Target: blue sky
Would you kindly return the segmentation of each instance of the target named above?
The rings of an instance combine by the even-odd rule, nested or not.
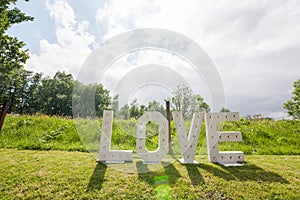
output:
[[[292,83],[300,77],[300,0],[268,0],[264,1],[256,0],[248,0],[240,2],[233,0],[224,1],[220,0],[207,0],[203,1],[193,0],[182,1],[170,0],[93,0],[89,1],[57,0],[33,1],[27,2],[19,1],[17,6],[29,15],[36,17],[34,21],[20,24],[13,27],[9,30],[9,34],[16,36],[25,42],[30,53],[30,58],[26,65],[27,69],[53,76],[56,71],[61,70],[71,73],[76,78],[80,68],[87,57],[100,43],[113,36],[129,30],[140,28],[159,28],[171,30],[183,34],[197,42],[207,53],[215,64],[223,81],[226,97],[226,106],[233,111],[239,111],[242,115],[258,113],[277,118],[284,117],[286,112],[281,105],[291,97]]]

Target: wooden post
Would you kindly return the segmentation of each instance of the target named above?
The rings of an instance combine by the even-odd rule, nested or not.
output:
[[[2,111],[0,117],[0,131],[1,131],[4,121],[8,108],[10,104],[10,101],[9,100],[5,100],[4,104],[2,108]]]
[[[172,150],[171,131],[171,127],[170,122],[171,124],[170,120],[171,122],[170,115],[170,101],[166,100],[165,99],[166,103],[166,117],[168,121],[168,125],[169,133],[168,132],[169,136],[169,152],[170,154]]]

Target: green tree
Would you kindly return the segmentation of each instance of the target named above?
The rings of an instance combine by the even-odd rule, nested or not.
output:
[[[14,74],[8,91],[8,96],[11,101],[11,105],[9,108],[9,112],[12,112],[22,114],[32,114],[38,112],[40,107],[38,106],[39,104],[39,100],[41,96],[39,92],[40,90],[42,74],[40,73],[33,74],[32,72],[22,69],[20,69],[18,74]]]
[[[73,87],[75,83],[71,74],[67,74],[64,72],[57,72],[52,79],[49,77],[45,77],[42,81],[42,85],[40,86],[39,97],[39,103],[40,108],[39,110],[43,113],[51,115],[62,115],[71,116],[72,114],[72,97]]]
[[[295,90],[291,93],[293,94],[292,98],[285,103],[283,107],[288,111],[288,115],[293,117],[295,119],[300,119],[300,79],[299,79],[293,83],[294,89]]]
[[[219,112],[230,112],[230,110],[226,108],[222,107],[221,111]]]
[[[23,13],[17,8],[12,5],[16,4],[17,0],[7,0],[1,1],[0,8],[0,102],[2,102],[6,99],[8,99],[11,97],[11,93],[16,86],[13,84],[19,83],[13,80],[20,74],[24,75],[23,67],[26,61],[29,57],[28,50],[24,50],[25,43],[19,40],[15,37],[10,36],[5,33],[12,25],[27,21],[32,21],[33,17],[28,16]],[[12,104],[11,102],[12,107],[16,107],[15,105],[16,102],[14,98]],[[25,77],[18,77],[19,80]]]
[[[209,106],[199,94],[196,94],[192,96],[192,100],[191,111],[192,112],[191,115],[194,112],[208,112],[210,111],[210,107]]]
[[[96,113],[98,117],[102,117],[103,115],[104,110],[109,110],[110,108],[111,102],[110,91],[104,88],[105,87],[101,84],[96,84],[95,102],[96,112]]]
[[[157,111],[161,113],[165,116],[166,115],[166,111],[164,107],[157,101],[153,100],[154,101],[150,101],[148,104],[147,111]]]
[[[200,95],[196,94],[193,94],[192,90],[188,87],[183,85],[181,88],[181,86],[177,86],[177,88],[173,93],[174,96],[171,99],[171,103],[172,109],[177,111],[181,111],[184,118],[191,118],[192,114],[195,112],[209,112],[210,110],[209,106]]]
[[[112,100],[112,109],[114,113],[114,115],[118,115],[117,114],[119,110],[119,95],[115,95]]]
[[[120,109],[119,113],[119,117],[123,119],[128,120],[130,117],[129,106],[130,105],[126,104]]]
[[[139,117],[143,115],[146,109],[146,106],[144,105],[140,105],[139,108],[139,116],[138,114]]]
[[[137,101],[137,99],[133,99],[131,103],[130,104],[129,112],[130,114],[130,118],[136,118],[136,120],[139,116],[139,107]]]
[[[83,84],[75,80],[74,84],[74,88],[72,97],[73,105],[72,110],[73,108],[73,114],[77,117],[96,117],[94,116],[102,117],[103,115],[103,111],[106,110],[110,109],[111,103],[111,98],[109,94],[109,90],[105,89],[102,84]],[[90,106],[94,103],[95,107]]]
[[[96,85],[94,84],[89,84],[85,85],[81,83],[76,81],[74,85],[74,92],[72,98],[73,105],[72,108],[73,113],[75,116],[76,117],[87,117],[96,116],[96,109],[90,106],[93,103],[95,103],[95,98],[94,93],[95,95]]]
[[[42,73],[34,73],[36,74],[31,74],[28,80],[28,87],[26,91],[26,100],[23,106],[24,112],[26,114],[33,114],[40,111],[39,108],[39,99],[41,95],[42,77]]]
[[[23,114],[24,112],[24,106],[28,99],[27,92],[29,84],[28,83],[30,78],[29,78],[32,73],[23,69],[19,69],[18,72],[19,73],[14,73],[12,76],[11,82],[10,82],[8,90],[8,98],[9,98],[11,102],[11,106],[9,108],[9,112],[11,112]]]

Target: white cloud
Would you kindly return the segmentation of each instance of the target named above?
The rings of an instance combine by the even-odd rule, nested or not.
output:
[[[76,16],[73,9],[66,1],[62,0],[56,0],[52,2],[46,0],[46,6],[49,11],[49,13],[55,24],[55,33],[57,41],[56,43],[51,43],[44,39],[40,40],[40,54],[31,54],[27,66],[28,69],[36,71],[40,71],[47,75],[53,76],[57,71],[65,71],[68,73],[77,74],[79,69],[82,64],[84,60],[90,53],[95,45],[95,40],[94,36],[90,34],[87,30],[89,26],[89,21],[82,21],[78,22],[76,19]]]
[[[202,46],[217,66],[223,81],[227,98],[227,105],[230,110],[240,111],[242,115],[258,113],[265,115],[269,113],[283,113],[282,104],[291,97],[292,83],[300,76],[300,2],[296,0],[277,0],[273,1],[269,0],[263,1],[257,0],[236,2],[236,0],[209,0],[205,1],[191,0],[184,1],[168,0],[125,0],[109,0],[94,14],[100,28],[88,21],[77,21],[76,16],[76,10],[69,5],[67,0],[46,0],[46,6],[55,25],[56,42],[50,42],[44,39],[40,40],[40,52],[32,55],[26,67],[32,70],[43,72],[48,75],[52,75],[59,70],[64,70],[76,76],[81,65],[98,41],[102,41],[122,32],[138,28],[160,28],[172,30],[185,35],[192,39]],[[94,36],[89,33],[88,28],[92,28],[95,33],[101,33],[104,35]]]
[[[269,113],[268,115],[262,117],[268,117],[272,118],[276,120],[288,119],[292,119],[292,117],[288,116],[286,113],[282,112],[271,112],[273,113]]]
[[[98,9],[96,19],[101,22],[106,21],[108,24],[108,34],[103,37],[104,40],[112,36],[120,33],[140,26],[141,20],[142,20],[148,17],[152,14],[156,14],[159,9],[158,5],[155,5],[153,0],[145,1],[128,0],[124,1],[110,1],[103,6],[105,7]]]
[[[72,28],[76,23],[75,18],[75,14],[72,8],[66,1],[62,0],[56,0],[52,3],[51,3],[48,1],[50,0],[46,1],[46,6],[49,11],[50,17],[54,19],[56,25],[61,27]]]
[[[191,38],[203,47],[216,64],[222,78],[227,96],[227,105],[234,110],[240,111],[244,114],[260,112],[265,115],[269,112],[283,112],[282,105],[290,96],[292,82],[299,78],[300,72],[300,2],[296,0],[286,1],[279,0],[273,1],[261,1],[257,0],[236,2],[235,0],[227,1],[216,0],[204,1],[193,0],[185,1],[163,0],[165,1],[155,0],[150,1],[144,0],[135,1],[131,0],[125,1],[111,0],[102,8],[98,10],[97,17],[99,22],[108,24],[107,32],[104,38],[108,38],[127,30],[150,27],[167,29],[179,32]]]

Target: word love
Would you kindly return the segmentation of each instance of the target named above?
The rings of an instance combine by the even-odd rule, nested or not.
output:
[[[217,130],[217,124],[221,122],[230,121],[235,121],[239,120],[239,113],[235,112],[221,113],[194,113],[193,116],[191,125],[188,135],[184,124],[184,120],[181,112],[172,112],[174,123],[176,127],[178,140],[182,157],[179,161],[184,164],[197,163],[194,159],[196,152],[200,132],[203,120],[205,121],[206,129],[206,135],[208,158],[210,162],[217,163],[228,166],[240,165],[240,163],[244,162],[244,154],[240,151],[229,151],[221,152],[218,148],[218,142],[229,142],[242,141],[242,136],[241,132],[222,132]],[[163,158],[169,153],[169,147],[170,143],[168,135],[169,131],[168,126],[168,121],[160,112],[146,112],[137,120],[136,145],[136,152],[142,159],[145,164],[160,163]],[[102,130],[100,142],[100,149],[98,161],[108,163],[123,163],[126,161],[132,161],[133,150],[110,150],[112,130],[113,111],[104,111],[102,125]],[[159,122],[159,135],[158,148],[154,151],[148,151],[145,144],[146,140],[146,124],[151,121]]]

